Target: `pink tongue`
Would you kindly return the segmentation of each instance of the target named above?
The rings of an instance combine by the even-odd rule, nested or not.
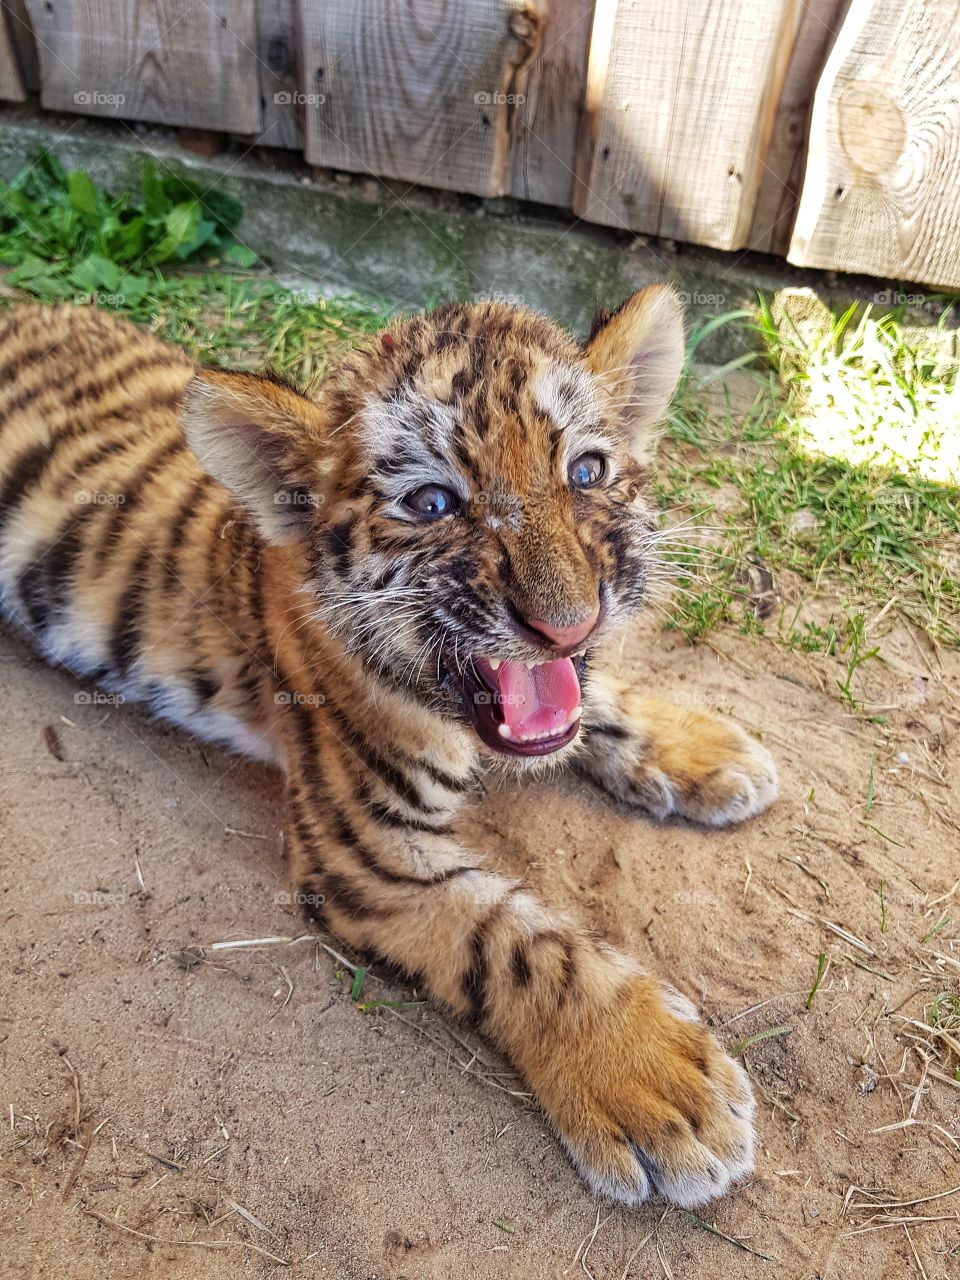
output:
[[[495,673],[488,671],[496,682],[501,696],[500,710],[504,721],[515,736],[558,733],[567,725],[571,714],[580,706],[580,687],[572,659],[564,658],[530,668],[519,662],[503,662]]]

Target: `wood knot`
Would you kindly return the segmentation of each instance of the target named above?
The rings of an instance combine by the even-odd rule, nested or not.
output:
[[[892,170],[900,158],[907,144],[907,126],[900,106],[881,84],[869,81],[858,81],[850,84],[843,92],[838,103],[838,131],[841,144],[850,164],[860,172],[870,175],[881,175]]]

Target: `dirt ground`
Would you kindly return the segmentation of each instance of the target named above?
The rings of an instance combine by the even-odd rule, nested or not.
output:
[[[692,997],[728,1047],[769,1030],[742,1051],[760,1098],[757,1175],[695,1221],[657,1203],[632,1211],[597,1204],[580,1184],[535,1109],[497,1086],[519,1087],[475,1037],[425,1006],[363,1012],[351,997],[352,976],[315,942],[287,891],[279,835],[280,790],[275,775],[148,722],[134,708],[92,703],[69,675],[48,669],[7,633],[1,633],[0,939],[0,1247],[4,1277],[189,1280],[271,1275],[366,1280],[472,1277],[843,1278],[960,1276],[960,1089],[948,1047],[923,1064],[930,1004],[940,992],[960,992],[959,659],[895,629],[854,682],[873,722],[837,698],[842,661],[723,634],[694,648],[650,619],[631,633],[616,660],[639,680],[677,699],[719,706],[762,734],[780,762],[783,796],[770,812],[744,827],[719,833],[639,821],[611,811],[574,779],[529,787],[522,806],[508,789],[485,794],[462,827],[495,867],[518,871],[552,901],[569,905]],[[360,1000],[412,995],[368,974]],[[809,1008],[805,1007],[822,951],[829,964]],[[212,943],[273,938],[257,948],[213,948]]]

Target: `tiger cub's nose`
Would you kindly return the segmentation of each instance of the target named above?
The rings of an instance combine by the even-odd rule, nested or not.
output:
[[[588,638],[597,624],[600,606],[598,600],[586,615],[576,622],[567,626],[557,626],[546,621],[534,618],[525,619],[526,625],[546,637],[555,648],[566,650],[576,648]]]

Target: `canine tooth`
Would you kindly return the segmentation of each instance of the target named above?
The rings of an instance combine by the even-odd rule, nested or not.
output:
[[[510,740],[514,740],[514,736],[509,725],[505,723],[501,723],[498,728],[499,735],[505,739]]]
[[[500,667],[502,665],[501,660],[494,658],[488,658],[487,660],[490,667],[495,673]]]

